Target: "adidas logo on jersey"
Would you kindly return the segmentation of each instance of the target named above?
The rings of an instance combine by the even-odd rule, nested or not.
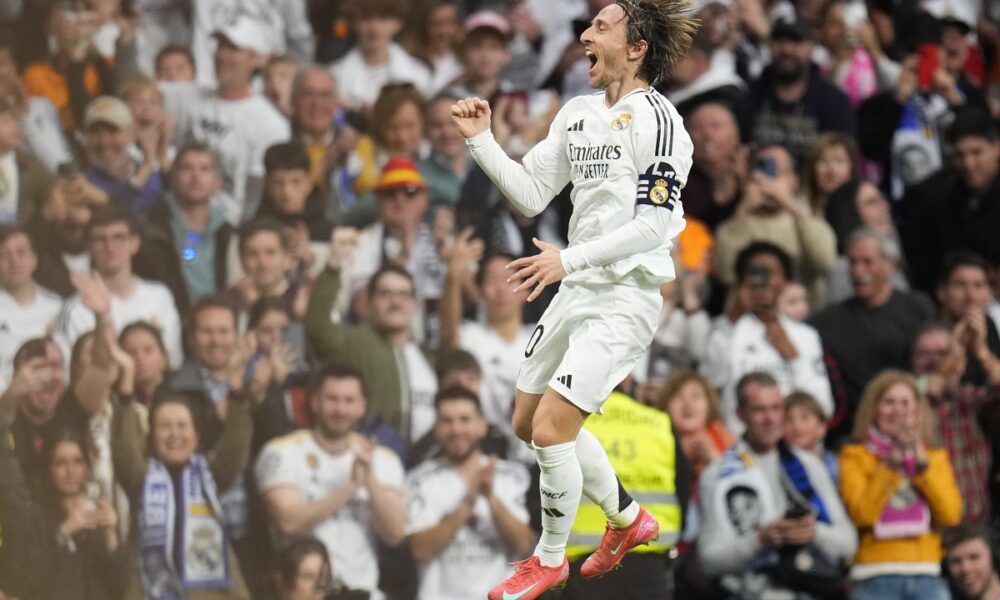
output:
[[[584,120],[582,119],[570,126],[566,131],[573,131],[582,132],[583,128]]]
[[[556,378],[557,381],[562,384],[568,389],[571,389],[572,375],[564,375]]]

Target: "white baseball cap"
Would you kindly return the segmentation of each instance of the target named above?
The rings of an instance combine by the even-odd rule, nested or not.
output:
[[[246,15],[239,15],[235,19],[224,25],[217,28],[213,33],[212,37],[224,37],[237,47],[246,50],[250,50],[262,55],[269,55],[273,51],[269,39],[269,33],[265,26],[257,20]]]

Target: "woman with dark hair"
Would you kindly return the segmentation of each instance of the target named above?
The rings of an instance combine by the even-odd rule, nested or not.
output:
[[[134,402],[117,407],[112,434],[116,473],[131,500],[135,517],[133,543],[138,546],[140,582],[136,577],[130,582],[125,598],[130,599],[242,600],[250,597],[233,550],[219,499],[219,491],[228,489],[245,468],[248,461],[253,427],[251,417],[251,397],[260,386],[256,370],[247,368],[251,352],[248,344],[243,344],[226,367],[226,380],[229,392],[220,410],[224,415],[224,428],[217,449],[208,457],[200,452],[200,437],[194,416],[199,410],[197,404],[204,401],[200,396],[180,393],[163,394],[149,410],[149,436],[144,435]]]
[[[462,74],[463,68],[458,56],[458,49],[462,41],[463,33],[459,18],[459,8],[454,0],[425,0],[415,3],[410,19],[402,35],[404,46],[409,53],[427,63],[432,68],[432,79],[429,93],[433,94],[440,91]]]
[[[859,172],[860,156],[857,144],[851,136],[838,132],[828,132],[820,135],[812,145],[806,155],[803,169],[807,199],[814,214],[822,215],[827,207],[831,196],[837,189],[851,181],[857,181],[860,176]]]
[[[102,600],[119,597],[124,586],[127,560],[127,554],[118,534],[118,517],[110,501],[101,491],[101,486],[91,479],[91,465],[86,441],[74,430],[63,430],[56,435],[45,456],[46,475],[41,493],[41,503],[50,532],[47,538],[55,544],[50,555],[50,572],[59,576],[45,578],[41,597],[56,600],[67,598]]]
[[[381,168],[390,157],[401,155],[415,161],[421,158],[424,141],[423,98],[414,86],[408,83],[393,83],[383,87],[371,110],[369,133],[361,137],[348,161],[347,168],[353,176],[353,190],[360,198],[374,190]]]
[[[323,600],[326,596],[326,591],[330,588],[331,578],[329,556],[327,549],[318,539],[310,536],[296,539],[281,549],[277,556],[273,573],[276,597],[280,600]]]
[[[166,381],[169,370],[169,361],[160,331],[156,326],[144,321],[138,321],[125,327],[119,335],[119,344],[132,358],[134,365],[134,394],[137,401],[147,407],[152,403],[156,390]]]

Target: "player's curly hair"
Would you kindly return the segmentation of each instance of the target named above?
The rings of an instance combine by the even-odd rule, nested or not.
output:
[[[698,20],[693,17],[694,12],[691,0],[616,0],[616,4],[622,7],[627,17],[626,26],[627,41],[632,45],[643,41],[647,42],[647,50],[637,74],[652,85],[659,83],[681,57],[685,55],[699,26]]]

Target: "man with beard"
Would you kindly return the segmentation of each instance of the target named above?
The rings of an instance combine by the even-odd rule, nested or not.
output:
[[[313,534],[325,544],[330,555],[331,570],[348,588],[369,592],[375,600],[385,597],[377,588],[379,577],[376,556],[376,535],[387,546],[397,546],[403,541],[406,515],[403,499],[403,466],[394,453],[356,432],[367,408],[365,386],[360,372],[350,367],[329,365],[318,372],[309,387],[310,404],[314,417],[314,426],[274,440],[265,446],[255,466],[256,479],[273,525],[282,535]]]
[[[420,599],[459,599],[485,596],[494,580],[508,576],[512,571],[509,566],[511,560],[518,559],[530,552],[534,534],[530,528],[526,497],[531,477],[522,464],[485,456],[480,445],[486,434],[487,423],[476,395],[463,387],[453,387],[440,391],[435,399],[436,419],[433,435],[444,451],[441,457],[426,461],[415,468],[407,478],[406,491],[410,550],[421,567]]]
[[[796,163],[800,164],[807,150],[822,132],[837,130],[854,136],[855,124],[853,112],[848,99],[838,88],[823,79],[810,59],[813,52],[810,27],[806,21],[800,18],[795,20],[782,20],[773,25],[770,44],[772,63],[751,87],[745,106],[749,112],[750,139],[760,145],[781,145],[788,149]]]

